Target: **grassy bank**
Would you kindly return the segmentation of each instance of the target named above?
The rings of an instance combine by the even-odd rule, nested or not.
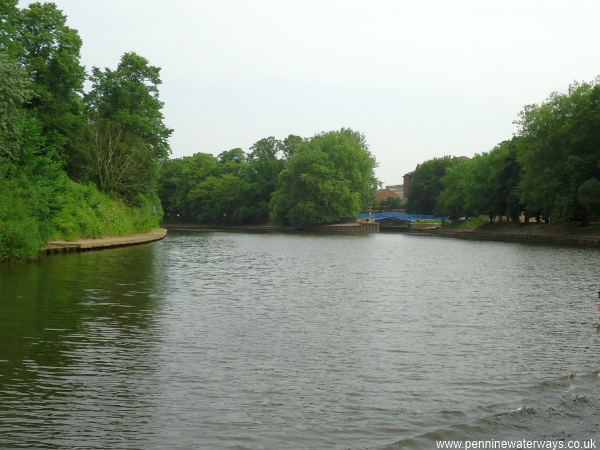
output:
[[[490,224],[482,219],[470,222],[469,221],[454,225],[444,225],[442,230],[470,232],[508,234],[527,235],[548,236],[565,237],[563,236],[584,237],[593,237],[600,238],[600,224],[593,224],[585,226],[576,223],[572,224],[536,224],[532,223],[528,224],[500,223],[496,223]]]
[[[158,198],[142,199],[137,206],[128,206],[122,201],[101,192],[93,185],[83,185],[61,176],[50,180],[46,178],[16,177],[0,180],[0,197],[2,201],[0,205],[0,260],[32,259],[38,256],[41,248],[50,240],[57,239],[69,240],[115,236],[146,232],[159,227],[162,212]]]
[[[589,247],[600,247],[600,224],[595,224],[584,226],[577,224],[523,224],[503,223],[485,224],[476,226],[463,223],[459,225],[446,225],[437,230],[413,231],[417,233],[450,237],[472,239],[501,241],[567,245]]]

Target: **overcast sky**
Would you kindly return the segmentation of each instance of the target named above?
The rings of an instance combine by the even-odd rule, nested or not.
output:
[[[217,153],[238,146],[245,150],[258,139],[269,136],[282,138],[291,133],[307,137],[321,131],[350,127],[364,132],[380,167],[375,171],[384,184],[402,183],[402,175],[424,160],[445,154],[473,156],[512,136],[519,111],[525,104],[543,101],[552,91],[565,90],[572,81],[590,81],[600,74],[600,1],[544,1],[503,1],[253,0],[55,0],[83,39],[82,58],[83,65],[115,68],[122,53],[134,50],[162,69],[161,96],[167,125],[174,129],[171,145],[174,158],[199,152]]]

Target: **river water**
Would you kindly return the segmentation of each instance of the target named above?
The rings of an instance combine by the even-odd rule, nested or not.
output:
[[[163,241],[150,245],[95,252],[44,257],[40,262],[0,266],[0,448],[435,448],[436,439],[584,439],[600,437],[600,334],[597,330],[600,251],[391,234],[361,236],[174,231]]]

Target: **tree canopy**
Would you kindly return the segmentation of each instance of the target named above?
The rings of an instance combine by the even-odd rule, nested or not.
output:
[[[67,18],[54,3],[32,3],[20,9],[16,0],[1,0],[0,9],[0,258],[33,257],[49,237],[97,236],[107,232],[134,232],[158,225],[160,208],[157,202],[155,183],[158,165],[169,154],[168,139],[171,131],[162,124],[162,104],[158,99],[159,69],[150,65],[147,60],[131,52],[125,54],[116,70],[94,70],[91,76],[91,91],[84,93],[85,70],[80,61],[81,40],[77,31],[67,25]]]
[[[306,140],[293,134],[280,141],[273,137],[262,138],[252,145],[247,153],[238,148],[223,152],[217,157],[204,153],[165,162],[162,166],[159,191],[166,213],[170,220],[181,220],[211,223],[245,224],[266,222],[271,220],[299,227],[334,222],[345,216],[352,215],[368,204],[377,185],[373,172],[375,161],[366,146],[364,135],[351,130],[344,130],[322,133]]]
[[[348,129],[318,134],[297,146],[279,177],[277,190],[273,194],[270,206],[272,220],[300,227],[311,225],[331,223],[338,221],[346,216],[355,214],[370,203],[377,186],[377,181],[374,175],[375,160],[368,149],[363,135]]]
[[[158,96],[158,88],[161,83],[159,68],[150,65],[146,59],[130,51],[123,55],[116,70],[93,68],[90,79],[92,86],[85,98],[90,127],[77,158],[73,158],[71,162],[72,171],[80,177],[94,182],[104,191],[113,192],[132,203],[138,202],[155,191],[159,163],[167,158],[170,151],[168,139],[173,131],[164,125],[162,111],[163,105]]]
[[[525,106],[519,117],[517,134],[511,139],[503,142],[490,151],[458,164],[449,164],[445,172],[441,170],[441,162],[437,160],[426,161],[415,173],[408,207],[417,212],[430,212],[431,198],[435,197],[435,211],[456,218],[466,216],[485,214],[492,218],[505,216],[516,222],[520,214],[530,217],[534,216],[555,222],[580,221],[585,224],[594,219],[600,218],[600,205],[597,198],[600,175],[600,86],[597,80],[590,83],[575,83],[564,93],[554,93],[542,104]]]
[[[447,169],[461,160],[451,156],[445,156],[441,158],[435,158],[424,162],[418,166],[412,175],[410,191],[407,207],[409,212],[424,214],[434,214],[436,201],[443,189],[442,179],[446,173]]]

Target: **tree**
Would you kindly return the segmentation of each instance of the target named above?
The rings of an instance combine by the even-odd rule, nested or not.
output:
[[[241,184],[239,204],[234,213],[234,219],[236,223],[257,223],[267,221],[269,216],[269,203],[271,199],[271,194],[276,190],[278,177],[283,168],[285,163],[277,157],[282,142],[271,137],[257,141],[251,148],[247,161],[242,169],[240,182]]]
[[[373,208],[377,210],[383,210],[398,209],[403,207],[403,203],[401,198],[398,196],[393,197],[387,197],[379,201],[374,203]]]
[[[134,53],[125,53],[116,70],[94,68],[91,76],[92,88],[85,98],[88,106],[88,111],[92,124],[92,132],[87,137],[87,142],[79,156],[79,166],[89,179],[93,180],[102,188],[115,193],[132,202],[138,201],[141,197],[154,191],[157,174],[158,164],[167,158],[169,151],[168,139],[172,131],[164,125],[162,110],[163,104],[159,99],[160,69],[150,65],[146,59]]]
[[[437,199],[443,189],[443,185],[442,180],[445,175],[447,169],[451,166],[459,162],[461,158],[457,158],[450,156],[445,156],[441,158],[435,158],[424,162],[416,169],[412,177],[411,183],[410,194],[408,200],[407,208],[409,212],[423,214],[433,214],[434,212]]]
[[[145,231],[149,227],[157,225],[154,182],[158,159],[165,156],[166,132],[157,140],[150,118],[156,118],[152,105],[141,96],[129,99],[133,109],[121,108],[114,114],[100,115],[97,106],[124,100],[136,84],[137,69],[144,69],[139,61],[129,57],[114,80],[120,89],[92,89],[92,98],[98,101],[85,110],[83,96],[84,69],[79,60],[81,41],[77,32],[66,25],[66,18],[54,3],[31,3],[27,8],[19,9],[17,0],[0,0],[0,260],[35,256],[51,236],[73,237],[97,236],[105,232]],[[127,208],[119,201],[99,193],[94,185],[79,185],[68,178],[67,173],[96,183],[104,189],[133,202],[140,202],[140,208]],[[121,113],[134,110],[138,113],[125,118]],[[104,97],[106,93],[114,94],[112,98]]]
[[[207,177],[217,172],[216,168],[218,161],[213,155],[205,153],[197,153],[192,156],[165,161],[161,164],[158,191],[166,216],[171,220],[183,220],[192,221],[196,220],[202,205],[197,203],[194,192]]]
[[[269,203],[272,192],[276,189],[277,178],[285,163],[276,156],[277,141],[272,137],[260,140],[251,147],[251,153],[247,155],[242,149],[236,148],[220,153],[216,159],[213,155],[199,153],[192,156],[169,161],[162,164],[159,185],[159,194],[168,217],[172,220],[186,220],[213,223],[233,223],[237,224],[266,222],[269,215]]]
[[[289,224],[299,227],[336,222],[345,216],[355,214],[363,207],[369,203],[377,187],[377,182],[373,172],[376,163],[374,158],[366,148],[364,140],[358,139],[356,133],[343,130],[318,134],[298,146],[279,177],[277,190],[273,193],[270,205],[272,220]]]
[[[492,220],[497,216],[510,216],[516,221],[520,212],[517,190],[521,173],[521,168],[516,159],[517,148],[515,144],[517,137],[511,140],[503,142],[489,152],[476,155],[472,158],[449,166],[442,180],[443,189],[437,198],[436,210],[448,215],[453,219],[468,216],[485,214]]]
[[[82,91],[86,73],[80,62],[81,40],[76,30],[66,26],[66,16],[52,3],[33,3],[19,13],[17,27],[17,44],[12,46],[14,51],[18,52],[20,61],[31,79],[34,93],[29,104],[40,122],[47,141],[46,151],[51,156],[65,164],[75,150],[77,137],[86,125],[83,115]]]
[[[87,147],[86,170],[93,175],[92,180],[102,191],[114,193],[132,204],[155,191],[152,182],[157,176],[157,166],[149,151],[149,147],[137,136],[127,129],[124,125],[98,118],[92,125],[92,135]]]
[[[246,155],[244,151],[240,148],[235,148],[222,152],[216,157],[220,164],[217,169],[220,174],[226,173],[239,174],[241,170],[242,165],[246,162]]]
[[[521,139],[519,143],[518,160],[523,168],[523,176],[520,185],[520,200],[531,211],[540,211],[546,216],[551,215],[556,222],[564,221],[576,218],[583,219],[587,213],[586,208],[578,200],[578,190],[583,182],[592,178],[600,178],[598,163],[600,159],[600,87],[597,82],[571,85],[567,93],[553,93],[542,105],[530,105],[525,107],[521,114],[519,123]]]
[[[284,160],[288,160],[295,152],[298,147],[301,146],[305,139],[297,135],[289,134],[286,138],[279,142],[279,147],[282,154]]]
[[[229,223],[234,222],[234,211],[239,206],[240,192],[240,180],[238,176],[230,173],[226,173],[219,177],[210,176],[203,181],[200,185],[193,189],[190,193],[196,214],[195,218],[198,222],[211,223]]]
[[[168,139],[173,132],[163,122],[164,118],[162,112],[163,104],[159,99],[160,69],[149,64],[148,60],[130,51],[122,56],[116,70],[93,68],[90,78],[92,89],[86,96],[88,107],[93,118],[107,119],[124,126],[127,130],[143,140],[148,147],[154,158],[158,160],[168,157],[170,151]]]
[[[472,215],[472,212],[467,209],[467,194],[472,185],[471,181],[475,163],[468,159],[460,164],[455,164],[448,167],[442,180],[443,189],[438,196],[436,200],[435,209],[442,214],[449,216],[453,220],[455,220]]]
[[[255,143],[250,147],[250,152],[247,158],[251,160],[262,159],[273,159],[277,158],[277,154],[281,145],[281,144],[278,140],[271,136],[271,137],[261,139]]]
[[[17,36],[20,12],[17,6],[18,0],[0,0],[0,52],[4,52],[11,57],[18,57],[21,52],[21,46],[18,40]]]
[[[585,208],[587,215],[583,218],[587,222],[591,217],[595,218],[600,216],[600,181],[596,178],[590,178],[581,184],[578,190],[578,194],[577,198],[579,202]]]
[[[519,187],[522,177],[523,170],[521,165],[518,161],[518,148],[520,137],[513,137],[511,140],[501,143],[498,148],[498,152],[503,152],[502,159],[502,164],[497,174],[496,183],[495,196],[501,199],[504,213],[514,222],[518,222],[520,214],[524,208],[519,199]],[[498,214],[502,214],[500,207]]]
[[[47,240],[51,232],[51,221],[57,211],[56,200],[64,184],[64,176],[59,166],[44,154],[46,141],[38,122],[24,106],[33,95],[32,84],[24,70],[20,68],[18,63],[0,50],[0,250],[0,260],[36,256],[39,249]]]
[[[18,159],[21,147],[20,142],[22,137],[23,127],[23,121],[26,116],[26,112],[23,107],[33,94],[31,83],[27,78],[25,72],[21,69],[16,61],[12,60],[4,53],[0,51],[0,157],[3,156],[7,157],[14,161]]]

